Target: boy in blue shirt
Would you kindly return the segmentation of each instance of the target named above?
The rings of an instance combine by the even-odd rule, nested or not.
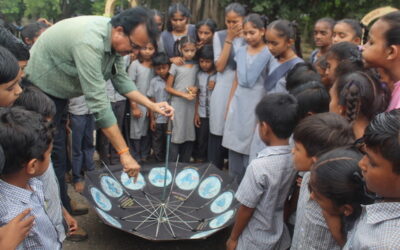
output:
[[[289,144],[289,138],[297,123],[298,117],[298,105],[295,97],[288,94],[278,93],[266,95],[258,104],[256,108],[256,114],[259,121],[259,134],[261,139],[268,147],[263,150],[259,153],[257,158],[253,160],[247,168],[245,175],[236,193],[236,198],[241,204],[237,214],[236,221],[227,244],[227,250],[242,249],[288,249],[290,246],[290,237],[287,229],[283,222],[283,208],[296,174],[292,164],[291,146]]]
[[[169,94],[165,90],[166,81],[169,75],[170,63],[168,56],[164,53],[157,53],[152,59],[154,69],[156,76],[151,79],[149,88],[147,92],[147,96],[153,101],[158,102],[167,102],[169,98]],[[154,152],[154,156],[156,160],[160,162],[164,161],[165,156],[166,144],[166,137],[165,135],[167,127],[167,122],[168,118],[166,117],[150,111],[150,128],[152,132],[152,147]]]
[[[35,177],[40,176],[46,171],[49,166],[54,130],[50,122],[47,121],[39,114],[16,107],[11,108],[5,108],[0,110],[0,139],[6,161],[5,165],[0,177],[0,225],[4,225],[26,209],[30,209],[30,215],[35,216],[35,223],[27,236],[16,249],[61,249],[61,243],[58,239],[57,231],[47,214],[45,210],[45,205],[42,182]]]
[[[364,149],[365,155],[359,163],[368,190],[375,193],[377,196],[375,203],[363,207],[360,217],[354,226],[354,228],[349,237],[344,249],[400,249],[400,154],[400,109],[388,112],[379,114],[372,120],[366,129],[363,137],[365,145]]]

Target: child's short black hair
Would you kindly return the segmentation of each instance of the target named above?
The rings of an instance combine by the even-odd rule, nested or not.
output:
[[[22,85],[28,85],[16,100],[14,103],[14,106],[20,106],[27,110],[33,111],[38,113],[47,118],[53,118],[56,113],[56,108],[54,102],[45,94],[41,90],[34,86],[29,84],[29,81],[25,79],[22,80]]]
[[[302,62],[297,64],[289,71],[286,77],[286,89],[289,91],[307,82],[314,81],[319,81],[321,80],[321,76],[316,72],[316,70],[311,63],[306,62]]]
[[[45,29],[49,27],[47,24],[40,22],[34,22],[36,23],[31,23],[23,27],[21,31],[21,36],[23,41],[25,42],[26,38],[32,40],[39,35],[40,30]]]
[[[200,58],[208,60],[212,60],[213,62],[214,58],[213,47],[214,46],[207,44],[205,45],[200,49],[198,54]]]
[[[0,45],[4,47],[10,51],[17,59],[19,61],[25,61],[29,60],[30,56],[29,48],[20,40],[14,36],[11,32],[0,26]]]
[[[367,127],[364,134],[364,141],[367,147],[382,155],[385,159],[391,162],[393,167],[393,172],[400,175],[400,109],[396,109],[389,112],[382,113],[377,115],[370,123]]]
[[[308,112],[315,113],[323,113],[329,111],[329,105],[330,99],[329,94],[325,87],[321,82],[316,81],[312,81],[303,84],[297,87],[290,91],[290,94],[294,95],[298,101],[299,109],[298,114],[300,119],[305,117],[310,113]]]
[[[351,126],[344,117],[334,113],[321,113],[304,118],[297,126],[294,131],[294,140],[302,144],[306,150],[309,157],[317,156],[328,151],[343,146],[351,145],[354,141],[354,134]]]
[[[273,132],[277,137],[282,139],[286,139],[290,137],[297,123],[298,119],[298,105],[295,97],[289,94],[281,93],[274,93],[272,94],[268,94],[262,98],[262,100],[257,104],[255,112],[257,117],[260,122],[266,122],[271,128]]]
[[[46,121],[42,115],[32,111],[25,110],[19,107],[13,107],[9,108],[0,108],[0,141],[4,151],[5,159],[5,165],[2,174],[11,174],[19,171],[32,159],[44,160],[44,153],[48,150],[53,138],[53,134],[54,130],[51,122]]]
[[[167,64],[170,65],[170,61],[168,56],[164,52],[160,52],[156,54],[152,57],[152,62],[154,67],[157,66],[163,65]]]
[[[20,69],[18,62],[14,55],[4,47],[0,46],[0,84],[4,84],[9,82],[16,78],[18,76]]]

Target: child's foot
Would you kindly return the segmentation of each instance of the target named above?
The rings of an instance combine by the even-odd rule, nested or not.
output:
[[[71,211],[70,214],[76,216],[83,215],[88,213],[88,207],[84,204],[76,202],[78,201],[73,200],[72,199],[70,203],[71,207]]]
[[[87,239],[88,239],[88,235],[86,231],[83,229],[79,227],[78,228],[78,229],[73,232],[69,233],[67,237],[66,238],[68,241],[77,242],[83,241]]]
[[[84,187],[84,182],[81,181],[79,182],[74,183],[74,188],[76,192],[81,193],[83,192],[85,185]]]

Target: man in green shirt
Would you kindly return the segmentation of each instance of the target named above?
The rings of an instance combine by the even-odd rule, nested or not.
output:
[[[101,128],[103,132],[120,155],[120,160],[125,172],[136,178],[140,170],[140,166],[131,155],[128,147],[117,125],[106,91],[106,80],[111,79],[116,90],[127,97],[131,102],[141,104],[153,111],[172,117],[174,112],[173,108],[166,103],[153,103],[145,96],[140,93],[126,72],[123,56],[133,52],[137,54],[149,41],[156,40],[158,33],[157,28],[149,12],[145,8],[137,7],[122,12],[111,19],[105,17],[91,16],[78,17],[62,20],[51,27],[42,34],[31,49],[31,58],[26,69],[27,76],[35,85],[52,98],[56,105],[57,111],[54,121],[57,126],[57,132],[54,142],[52,159],[60,185],[62,202],[67,209],[71,211],[70,202],[66,189],[64,177],[66,169],[65,129],[62,121],[65,114],[68,99],[84,94],[88,106],[95,117],[97,126]]]

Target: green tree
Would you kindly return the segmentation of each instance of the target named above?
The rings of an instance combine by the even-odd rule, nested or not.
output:
[[[24,5],[23,0],[0,0],[0,7],[1,5],[0,13],[1,13],[7,17],[8,21],[18,21],[23,17],[24,11]]]
[[[53,20],[57,20],[61,12],[60,4],[60,0],[24,0],[24,3],[26,7],[25,14],[25,16],[32,17],[42,17]]]

